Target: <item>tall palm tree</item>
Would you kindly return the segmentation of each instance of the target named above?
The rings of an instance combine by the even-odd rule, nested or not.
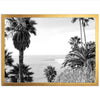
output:
[[[12,34],[13,38],[13,42],[14,46],[18,51],[19,49],[19,67],[20,65],[19,70],[19,82],[23,82],[22,68],[23,64],[24,50],[29,47],[30,41],[30,34],[32,34],[36,35],[36,30],[34,26],[36,23],[35,21],[31,20],[31,18],[7,18],[8,22],[9,22],[9,26],[6,27],[6,31],[8,31]]]
[[[74,23],[78,20],[79,20],[80,30],[81,43],[81,46],[83,42],[82,37],[82,23],[81,25],[82,21],[81,23],[81,18],[73,18],[72,21],[72,23]]]
[[[81,40],[82,43],[82,28],[83,30],[84,37],[85,45],[86,47],[86,40],[85,27],[88,26],[88,22],[91,20],[94,20],[94,18],[88,18],[80,17],[78,18],[74,18],[72,19],[72,23],[75,23],[78,19],[80,24],[80,28]]]
[[[81,18],[82,22],[83,30],[85,42],[85,47],[86,45],[86,36],[85,31],[85,27],[88,26],[88,22],[91,20],[94,20],[94,18]]]

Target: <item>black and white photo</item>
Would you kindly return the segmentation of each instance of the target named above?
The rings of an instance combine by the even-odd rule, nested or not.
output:
[[[82,83],[94,83],[94,85],[97,81],[97,73],[96,54],[96,38],[97,36],[96,25],[97,18],[96,20],[96,15],[92,16],[85,16],[79,15],[81,16],[61,17],[49,17],[49,14],[48,17],[38,17],[32,16],[24,17],[19,17],[15,16],[9,17],[6,16],[4,19],[4,31],[3,31],[5,43],[4,46],[5,59],[4,70],[4,83],[33,83],[31,84],[38,83],[50,84],[52,83],[56,85],[58,83],[63,83],[68,84],[75,83],[73,84]]]

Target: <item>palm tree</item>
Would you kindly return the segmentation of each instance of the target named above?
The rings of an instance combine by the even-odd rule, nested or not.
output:
[[[32,76],[34,73],[30,71],[32,69],[28,66],[30,65],[27,65],[23,64],[22,68],[23,82],[32,82],[33,80]],[[11,80],[11,82],[18,82],[19,74],[19,67],[20,67],[18,63],[17,65],[13,65],[13,69],[9,71],[11,72],[8,72],[8,75]]]
[[[81,18],[82,22],[83,30],[85,42],[85,47],[86,45],[86,36],[85,31],[85,27],[88,26],[88,22],[91,20],[94,20],[94,18]]]
[[[34,25],[37,23],[29,18],[7,18],[8,22],[9,22],[9,26],[7,28],[6,26],[6,31],[8,31],[12,34],[13,38],[13,42],[14,46],[18,51],[19,49],[19,67],[20,65],[19,70],[19,82],[23,82],[22,68],[23,64],[24,50],[29,47],[30,41],[30,34],[32,34],[36,35],[36,31]]]
[[[55,67],[49,66],[47,66],[47,67],[44,71],[47,78],[48,82],[53,82],[55,77],[57,74],[56,69],[55,71]]]
[[[82,36],[82,29],[81,18],[73,18],[72,21],[72,23],[74,23],[78,20],[79,20],[80,28],[80,30],[81,42],[82,43],[83,43]],[[82,44],[81,44],[81,45],[82,45]]]
[[[78,38],[78,36],[74,36],[76,37],[71,37],[70,41],[69,42],[72,47],[71,47],[73,50],[78,49],[80,44],[81,44],[81,40],[82,39]]]
[[[81,17],[79,18],[74,18],[72,19],[72,23],[74,23],[78,20],[79,20],[80,26],[80,30],[81,38],[81,42],[83,42],[82,39],[82,28],[83,30],[84,37],[85,43],[85,47],[86,45],[86,40],[85,27],[88,26],[88,22],[91,20],[94,20],[94,18],[87,18]]]

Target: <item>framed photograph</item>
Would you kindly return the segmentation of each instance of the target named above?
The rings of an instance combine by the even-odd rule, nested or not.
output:
[[[99,57],[98,39],[99,35],[98,30],[98,23],[99,23],[97,14],[82,14],[84,15],[76,14],[71,14],[73,15],[65,14],[50,14],[46,15],[46,14],[20,15],[22,14],[18,15],[4,14],[6,15],[2,15],[2,28],[1,26],[2,34],[2,85],[5,86],[98,86],[98,66],[99,60],[98,55]]]

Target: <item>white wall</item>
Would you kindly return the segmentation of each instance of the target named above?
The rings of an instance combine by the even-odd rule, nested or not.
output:
[[[9,0],[0,0],[0,14],[100,14],[100,0],[83,0],[85,2],[82,2],[82,0],[46,0]],[[14,87],[8,86],[10,87],[0,86],[0,100],[29,100],[33,99],[38,100],[66,100],[99,100],[100,98],[100,86],[84,86],[86,87],[78,86],[65,86],[59,87],[61,86],[55,87],[50,87],[44,86],[46,87],[39,87],[33,86],[25,87],[27,86],[22,87],[18,86]],[[0,78],[1,80],[1,76],[0,74]],[[1,67],[0,69],[1,71]]]

